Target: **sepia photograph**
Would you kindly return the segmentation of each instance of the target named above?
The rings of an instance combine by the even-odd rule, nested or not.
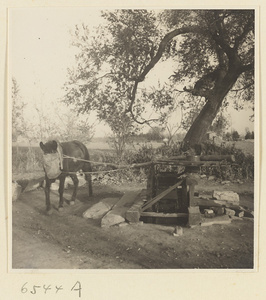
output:
[[[255,272],[258,266],[258,206],[259,200],[258,183],[259,159],[258,102],[257,51],[258,43],[257,34],[258,12],[256,8],[226,8],[116,8],[68,7],[8,8],[8,86],[10,175],[8,179],[10,191],[9,207],[8,268],[14,272],[46,272],[58,270],[169,270],[178,272],[183,270]],[[78,289],[73,281],[73,290]]]

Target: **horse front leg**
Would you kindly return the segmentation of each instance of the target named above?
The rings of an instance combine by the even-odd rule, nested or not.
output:
[[[64,190],[65,178],[67,177],[63,176],[60,178],[59,189],[59,206],[58,210],[61,211],[63,210],[64,199],[63,196]]]
[[[70,176],[73,182],[74,186],[73,193],[71,198],[70,205],[74,205],[76,199],[78,186],[79,182],[78,177],[77,179],[77,175],[72,175]]]
[[[50,194],[51,180],[46,177],[45,182],[45,187],[44,191],[45,189],[46,205],[46,211],[49,216],[52,212],[50,200]]]

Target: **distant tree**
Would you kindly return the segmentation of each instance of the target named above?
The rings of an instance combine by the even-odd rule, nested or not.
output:
[[[251,139],[251,132],[249,131],[247,131],[245,137],[245,139]]]
[[[115,151],[118,161],[123,161],[126,149],[126,145],[130,143],[132,141],[132,137],[136,134],[138,130],[130,117],[122,112],[120,115],[117,111],[116,114],[116,118],[110,117],[106,119],[106,123],[110,126],[113,135],[109,136],[109,143],[111,146]]]
[[[245,139],[254,139],[254,131],[250,132],[251,131],[247,131],[245,137]]]
[[[254,139],[254,131],[252,131],[251,135],[251,139]]]
[[[84,116],[79,116],[74,110],[70,110],[63,113],[57,113],[58,120],[60,121],[60,124],[55,124],[56,131],[53,133],[53,137],[57,138],[62,141],[67,141],[76,139],[86,144],[92,139],[95,133],[95,123],[91,123],[89,115],[84,118]],[[52,133],[54,131],[48,130]]]
[[[232,137],[233,141],[237,141],[238,140],[240,136],[238,132],[239,131],[234,130],[232,133]]]
[[[225,134],[225,139],[229,141],[230,140],[232,139],[232,133],[228,132]]]
[[[156,126],[158,127],[154,127],[150,128],[150,129],[146,135],[147,139],[150,141],[161,141],[163,137],[163,128]]]

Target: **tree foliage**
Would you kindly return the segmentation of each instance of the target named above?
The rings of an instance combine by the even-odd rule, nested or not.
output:
[[[23,130],[25,122],[23,112],[26,104],[22,101],[22,99],[20,95],[20,89],[18,84],[15,78],[12,78],[11,96],[12,98],[12,141],[16,143],[19,137],[24,135],[24,131]]]
[[[147,118],[146,106],[159,113],[161,121],[173,107],[175,100],[173,96],[175,90],[179,92],[180,107],[184,110],[183,116],[188,118],[188,130],[185,140],[195,144],[201,140],[213,122],[221,107],[234,100],[236,108],[240,109],[242,101],[254,100],[254,10],[165,10],[161,11],[147,10],[116,10],[102,12],[103,22],[93,33],[87,25],[76,26],[73,36],[73,45],[77,47],[79,51],[76,57],[77,65],[74,69],[69,70],[69,80],[65,86],[66,94],[65,101],[76,105],[80,113],[85,113],[95,109],[100,119],[113,123],[122,116],[128,116],[134,121],[140,124],[154,121],[154,118]],[[176,68],[169,80],[168,84],[156,90],[144,89],[143,85],[147,76],[159,62],[170,59]]]
[[[238,140],[240,136],[238,132],[239,131],[234,130],[232,133],[232,137],[233,141],[237,141]]]

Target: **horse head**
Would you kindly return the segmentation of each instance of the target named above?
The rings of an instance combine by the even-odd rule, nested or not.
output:
[[[44,154],[52,153],[56,153],[57,151],[58,145],[57,141],[53,140],[51,141],[49,141],[44,144],[42,143],[44,142],[40,142],[40,148],[43,150]]]

